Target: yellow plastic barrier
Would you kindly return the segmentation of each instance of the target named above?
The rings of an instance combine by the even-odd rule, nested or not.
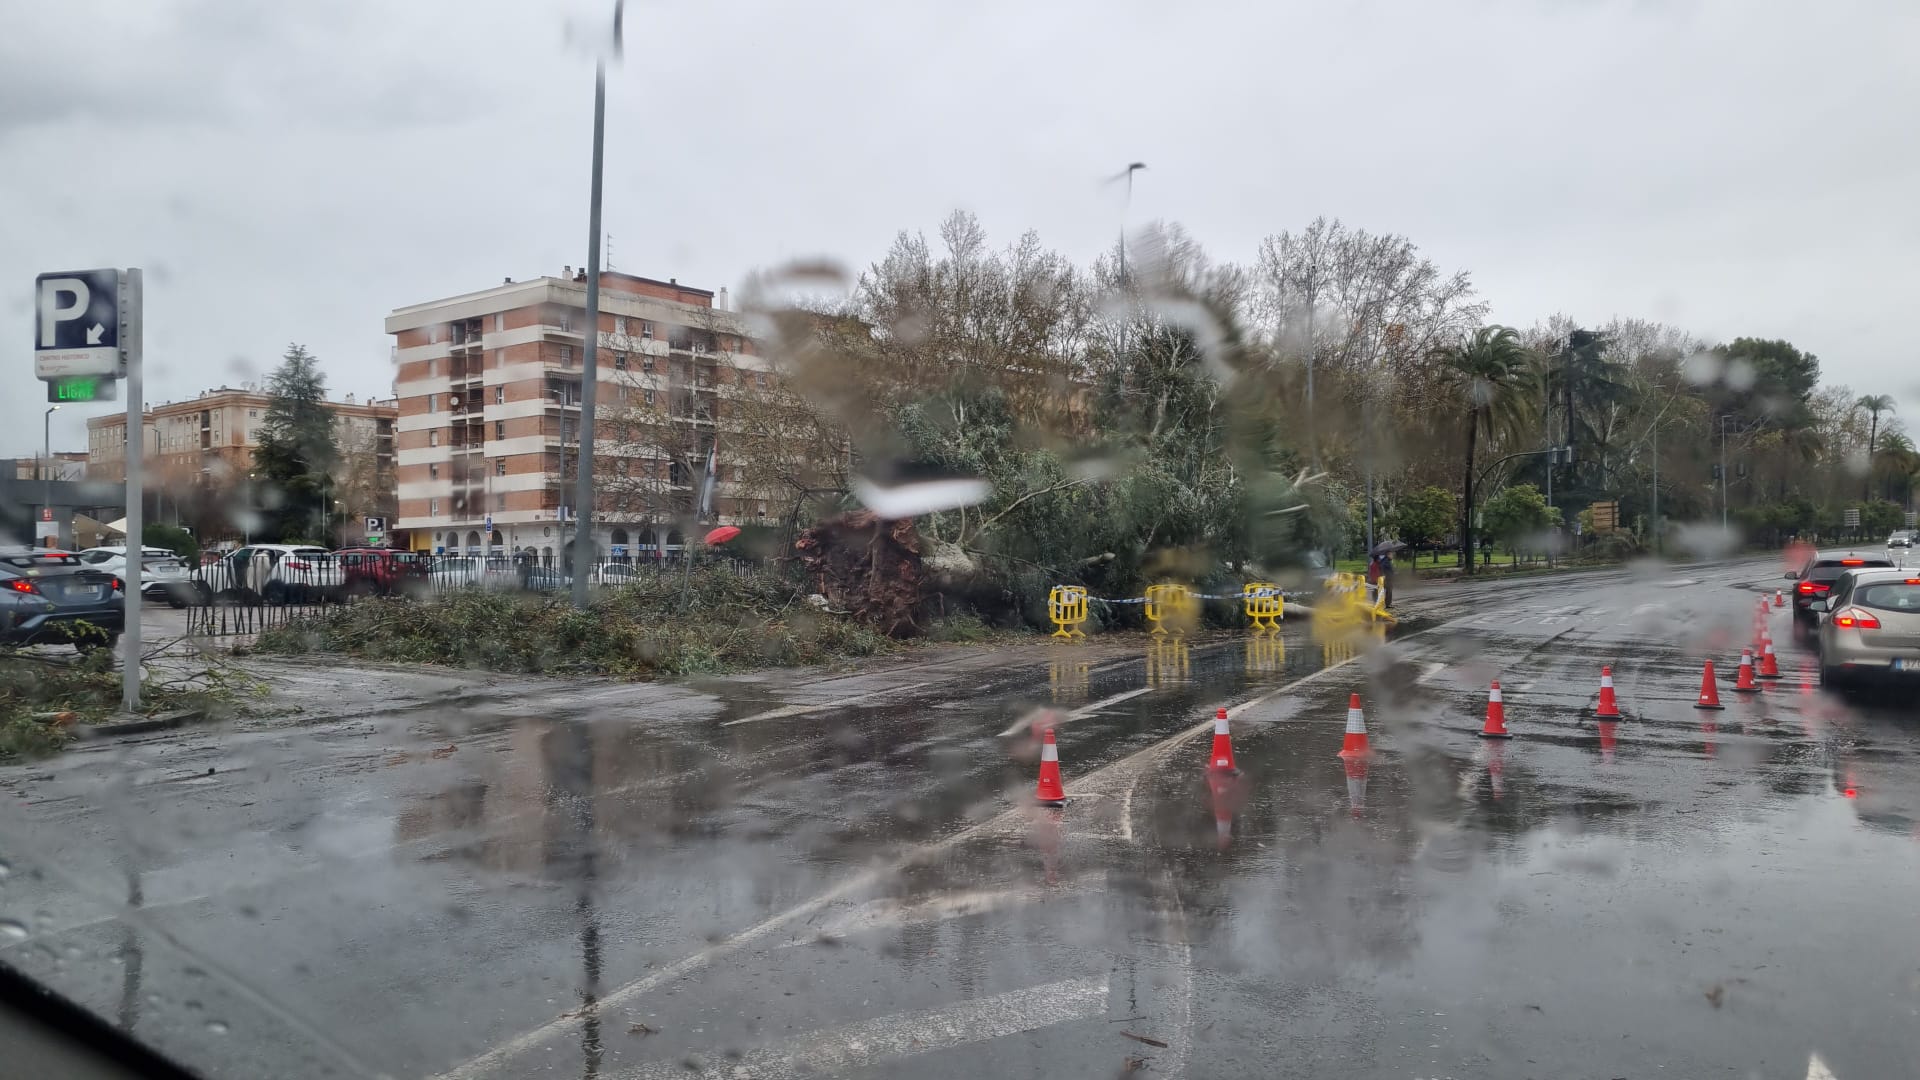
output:
[[[1245,613],[1249,621],[1249,629],[1256,634],[1278,633],[1279,629],[1278,622],[1284,617],[1284,601],[1275,585],[1265,582],[1250,582],[1243,586]]]
[[[1088,619],[1088,591],[1083,586],[1056,586],[1050,590],[1048,602],[1049,618],[1056,626],[1056,631],[1050,636],[1070,640],[1077,637],[1084,638],[1085,634],[1079,627]]]
[[[1175,634],[1183,634],[1193,627],[1199,607],[1191,589],[1182,584],[1168,583],[1149,586],[1146,591],[1144,615],[1152,627],[1151,634],[1164,636],[1170,624]]]

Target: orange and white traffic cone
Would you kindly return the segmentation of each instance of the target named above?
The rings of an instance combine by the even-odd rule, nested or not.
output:
[[[1754,693],[1761,689],[1755,681],[1752,649],[1743,649],[1735,683],[1733,691],[1743,693]]]
[[[1601,677],[1598,703],[1595,715],[1599,717],[1618,717],[1622,714],[1618,708],[1610,666],[1603,665]]]
[[[1601,759],[1603,763],[1610,763],[1614,760],[1617,722],[1611,720],[1603,719],[1597,721]]]
[[[1365,757],[1347,758],[1344,762],[1350,814],[1355,818],[1359,818],[1365,808],[1369,764]]]
[[[1776,609],[1784,607],[1785,603],[1783,592],[1777,588],[1776,591],[1773,606]]]
[[[1505,739],[1513,737],[1507,730],[1504,719],[1504,706],[1500,684],[1496,679],[1490,686],[1486,719],[1483,728],[1478,734],[1481,738],[1494,739]]]
[[[1343,746],[1338,756],[1342,758],[1364,758],[1370,754],[1370,745],[1359,694],[1355,693],[1350,695]]]
[[[1765,680],[1776,680],[1781,678],[1781,674],[1778,668],[1776,654],[1772,640],[1768,638],[1764,643],[1759,670],[1756,677]]]
[[[1037,802],[1043,805],[1057,806],[1064,805],[1066,798],[1062,781],[1054,729],[1048,726],[1044,731],[1041,751],[1040,768],[1035,798]]]
[[[1717,692],[1717,682],[1713,662],[1709,659],[1705,663],[1700,691],[1694,707],[1698,709],[1713,710],[1720,710],[1724,709]]]
[[[1214,724],[1214,734],[1208,769],[1216,771],[1238,772],[1234,759],[1231,743],[1227,710],[1222,707],[1217,709]]]

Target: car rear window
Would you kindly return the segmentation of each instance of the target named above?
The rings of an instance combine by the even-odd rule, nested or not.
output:
[[[1907,582],[1893,582],[1869,584],[1857,588],[1850,602],[1877,609],[1920,614],[1920,578]]]
[[[1866,558],[1843,560],[1822,560],[1816,563],[1808,576],[1810,580],[1821,581],[1835,581],[1845,570],[1861,568],[1888,568],[1893,565],[1885,559]]]

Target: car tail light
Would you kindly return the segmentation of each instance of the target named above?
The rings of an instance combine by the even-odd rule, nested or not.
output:
[[[301,570],[310,569],[310,564],[304,561],[289,559],[283,564],[290,569]]]
[[[1881,629],[1881,622],[1868,611],[1856,607],[1846,609],[1834,615],[1832,622],[1836,627],[1854,629]]]
[[[1843,559],[1840,564],[1843,566],[1863,566],[1865,561],[1862,559]]]
[[[38,592],[37,588],[31,580],[21,579],[11,579],[8,583],[11,588],[16,592],[32,594]]]
[[[1817,593],[1824,593],[1830,591],[1830,585],[1823,583],[1804,581],[1798,585],[1798,591],[1804,595],[1811,595]]]
[[[112,591],[125,591],[125,586],[123,580],[117,577],[111,578]]]

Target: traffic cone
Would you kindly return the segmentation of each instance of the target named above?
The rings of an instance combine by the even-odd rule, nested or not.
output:
[[[1603,664],[1598,703],[1595,715],[1599,717],[1619,717],[1621,713],[1618,707],[1610,667]]]
[[[1736,682],[1733,688],[1734,692],[1749,693],[1759,692],[1760,688],[1754,679],[1753,651],[1749,648],[1743,649],[1737,675]]]
[[[1724,708],[1719,699],[1715,672],[1713,662],[1709,659],[1705,663],[1700,691],[1695,705],[1695,709],[1721,710]]]
[[[1214,724],[1214,733],[1209,766],[1210,771],[1238,772],[1233,756],[1226,708],[1222,707],[1217,709]]]
[[[1765,642],[1757,678],[1765,680],[1776,680],[1781,678],[1773,642],[1769,639]]]
[[[1603,762],[1610,763],[1614,760],[1615,748],[1615,736],[1617,725],[1616,721],[1604,719],[1597,721],[1601,758]]]
[[[1490,686],[1486,719],[1482,731],[1478,733],[1480,737],[1491,739],[1507,739],[1513,736],[1507,731],[1504,720],[1504,708],[1500,683],[1495,679]]]
[[[1062,781],[1054,729],[1048,726],[1044,731],[1041,752],[1040,768],[1035,801],[1043,805],[1056,806],[1064,805],[1066,798]]]
[[[1774,600],[1773,607],[1777,609],[1784,607],[1785,603],[1783,592],[1777,588]]]
[[[1365,809],[1366,793],[1368,778],[1368,761],[1363,757],[1355,757],[1344,760],[1350,815],[1358,819]]]
[[[1346,729],[1342,749],[1337,756],[1343,758],[1367,757],[1370,753],[1370,746],[1359,693],[1352,693],[1347,711]]]

